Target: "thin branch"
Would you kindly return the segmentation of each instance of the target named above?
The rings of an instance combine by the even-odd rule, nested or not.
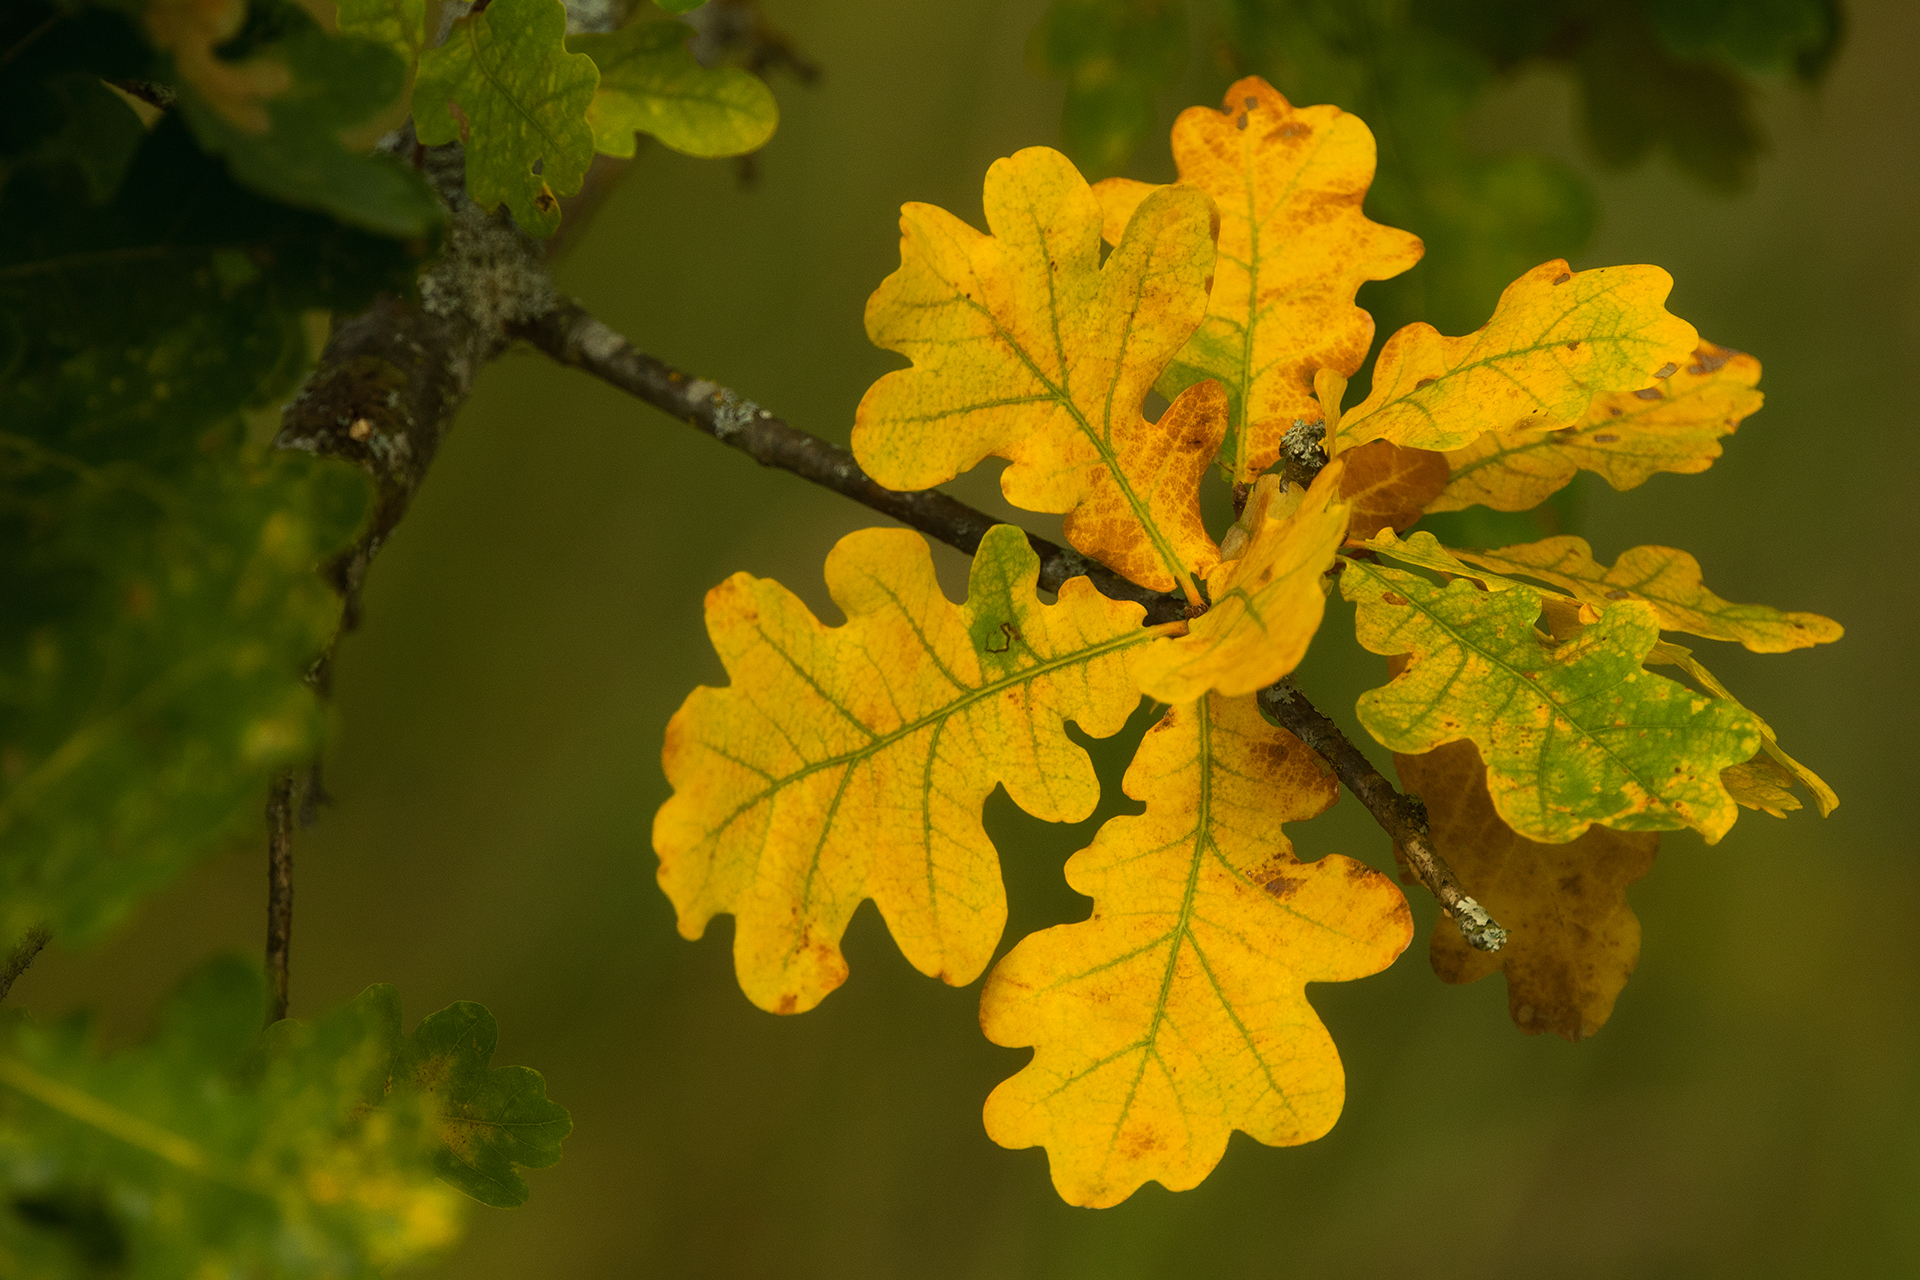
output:
[[[1468,944],[1481,951],[1499,951],[1509,935],[1462,887],[1449,866],[1431,844],[1424,805],[1415,797],[1400,793],[1334,723],[1290,683],[1284,681],[1258,693],[1260,703],[1284,727],[1331,764],[1342,781],[1397,843],[1411,868],[1456,923]]]
[[[266,964],[273,991],[272,1004],[267,1020],[269,1025],[287,1017],[289,1002],[289,969],[294,887],[292,849],[295,814],[294,777],[292,769],[279,770],[270,781],[266,812],[269,841]]]
[[[561,363],[586,371],[755,459],[759,464],[787,470],[972,555],[988,529],[1000,521],[938,490],[900,491],[883,488],[863,471],[851,453],[791,425],[730,388],[682,372],[633,348],[626,339],[573,301],[562,301],[541,317],[512,326],[513,331]],[[1144,604],[1150,624],[1187,616],[1185,597],[1143,589],[1079,553],[1029,533],[1028,540],[1041,558],[1040,587],[1055,591],[1071,577],[1086,576],[1108,597]]]
[[[30,928],[22,940],[7,956],[4,962],[0,964],[0,1000],[4,999],[17,979],[27,970],[50,940],[50,932],[43,927]]]

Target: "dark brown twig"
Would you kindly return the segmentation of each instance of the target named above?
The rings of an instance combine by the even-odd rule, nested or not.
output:
[[[1284,681],[1260,692],[1259,702],[1285,728],[1330,763],[1341,780],[1401,848],[1410,867],[1455,922],[1469,945],[1481,951],[1499,951],[1509,935],[1460,885],[1451,869],[1431,844],[1424,806],[1417,798],[1400,793],[1326,715],[1289,683]]]
[[[272,990],[272,1003],[267,1020],[268,1025],[286,1018],[289,1006],[290,958],[294,886],[293,881],[292,848],[295,813],[294,776],[292,769],[279,770],[270,781],[266,813],[269,839],[266,963]]]
[[[25,936],[0,965],[0,999],[4,999],[17,979],[27,970],[50,940],[50,932],[42,927],[35,927],[28,930]]]
[[[970,554],[996,519],[938,490],[899,491],[883,488],[862,470],[851,453],[791,425],[725,386],[683,373],[633,348],[623,337],[574,302],[562,301],[541,317],[513,326],[513,331],[561,363],[584,370],[714,437],[765,465],[787,470]],[[1029,533],[1028,540],[1041,558],[1040,587],[1053,591],[1071,577],[1086,576],[1108,597],[1144,604],[1150,624],[1185,617],[1186,598],[1139,587],[1079,553]]]

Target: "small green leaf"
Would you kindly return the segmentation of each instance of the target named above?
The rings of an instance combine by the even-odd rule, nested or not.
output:
[[[259,99],[266,127],[255,128],[259,121],[240,118],[220,99],[203,96],[191,76],[180,77],[178,108],[204,147],[225,157],[240,183],[292,205],[322,210],[350,224],[395,237],[420,236],[440,222],[441,210],[422,177],[395,157],[349,150],[340,134],[368,121],[403,92],[406,69],[392,51],[364,39],[329,36],[297,5],[280,3],[268,6],[276,38],[255,48],[246,66],[284,69],[285,88]]]
[[[566,1109],[547,1099],[541,1074],[526,1067],[488,1067],[497,1042],[497,1023],[479,1003],[459,1002],[426,1018],[400,1046],[392,1071],[396,1089],[416,1089],[431,1098],[440,1142],[434,1156],[435,1168],[449,1183],[488,1205],[513,1208],[525,1202],[530,1191],[514,1167],[545,1168],[556,1163],[573,1124]]]
[[[592,58],[600,72],[599,88],[588,114],[598,152],[622,157],[634,155],[636,131],[651,134],[673,150],[701,157],[733,156],[758,149],[772,135],[779,117],[774,95],[758,77],[741,69],[700,67],[685,44],[692,31],[679,22],[639,23],[609,34],[575,36],[569,47]]]
[[[592,58],[565,50],[566,12],[561,0],[499,0],[455,24],[445,43],[422,56],[412,104],[420,142],[432,145],[461,141],[465,144],[468,193],[485,210],[507,203],[522,229],[532,235],[549,236],[561,222],[558,198],[578,192],[594,153],[594,136],[586,117],[599,80]]]
[[[1408,655],[1407,668],[1389,684],[1362,695],[1357,708],[1362,725],[1382,744],[1399,753],[1421,754],[1453,740],[1472,739],[1488,764],[1488,790],[1503,821],[1526,838],[1553,844],[1574,839],[1596,822],[1624,830],[1655,830],[1694,826],[1713,843],[1730,828],[1738,810],[1719,778],[1721,770],[1750,759],[1763,741],[1754,717],[1728,700],[1704,697],[1641,668],[1660,637],[1654,609],[1643,601],[1620,601],[1566,642],[1552,644],[1535,631],[1542,598],[1522,584],[1491,593],[1462,578],[1441,587],[1416,574],[1353,559],[1340,577],[1343,594],[1358,605],[1356,629],[1361,645],[1380,655]]]

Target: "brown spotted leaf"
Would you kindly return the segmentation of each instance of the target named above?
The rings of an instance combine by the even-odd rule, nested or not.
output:
[[[1641,926],[1626,900],[1626,888],[1650,871],[1660,841],[1657,833],[1620,832],[1596,825],[1571,842],[1547,844],[1525,839],[1501,821],[1489,797],[1485,769],[1473,744],[1462,740],[1420,755],[1395,754],[1395,763],[1404,787],[1425,802],[1434,846],[1478,901],[1510,931],[1506,945],[1495,953],[1471,948],[1444,913],[1434,924],[1429,954],[1435,973],[1448,983],[1470,983],[1498,971],[1506,975],[1512,1021],[1527,1034],[1551,1032],[1574,1042],[1592,1035],[1604,1024],[1638,959]]]
[[[1529,510],[1566,484],[1580,468],[1600,474],[1616,490],[1632,489],[1658,472],[1695,473],[1705,470],[1722,452],[1719,440],[1761,406],[1760,363],[1749,355],[1703,341],[1688,362],[1651,386],[1597,397],[1579,424],[1561,429],[1531,428],[1508,432],[1492,432],[1445,454],[1453,475],[1444,490],[1428,507],[1433,511],[1451,511],[1478,504],[1505,511]]]
[[[1313,385],[1316,370],[1331,369],[1352,377],[1366,357],[1375,329],[1370,315],[1353,303],[1359,285],[1399,274],[1414,265],[1423,250],[1416,236],[1368,220],[1361,207],[1375,171],[1375,139],[1362,121],[1332,105],[1298,108],[1257,75],[1231,85],[1221,110],[1193,107],[1181,113],[1171,133],[1180,182],[1208,193],[1220,211],[1219,259],[1205,320],[1162,377],[1158,388],[1169,397],[1198,380],[1217,379],[1227,388],[1233,420],[1220,460],[1232,480],[1248,484],[1279,457],[1282,437],[1296,420],[1322,420]],[[1128,179],[1108,179],[1095,187],[1105,212],[1107,240],[1117,244],[1130,218],[1154,187]]]

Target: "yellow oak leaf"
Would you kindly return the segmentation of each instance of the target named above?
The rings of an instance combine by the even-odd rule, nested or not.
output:
[[[1702,341],[1690,360],[1651,387],[1597,396],[1577,426],[1555,430],[1534,428],[1489,433],[1445,455],[1452,473],[1446,488],[1426,509],[1437,512],[1456,510],[1477,504],[1504,511],[1529,510],[1569,482],[1578,468],[1596,472],[1619,492],[1638,486],[1657,472],[1696,473],[1704,470],[1723,452],[1718,441],[1763,404],[1757,387],[1761,364],[1750,355]]]
[[[1324,468],[1307,492],[1285,487],[1277,475],[1263,476],[1249,497],[1239,527],[1248,538],[1240,555],[1217,566],[1206,580],[1211,608],[1190,622],[1187,635],[1156,640],[1138,660],[1134,671],[1143,691],[1159,701],[1175,704],[1193,701],[1210,689],[1232,696],[1252,693],[1278,680],[1298,666],[1322,620],[1328,588],[1324,576],[1332,564],[1349,523],[1348,507],[1340,497],[1344,469],[1341,459]]]
[[[1368,220],[1361,208],[1375,171],[1375,140],[1363,121],[1332,106],[1296,107],[1258,76],[1241,79],[1228,90],[1222,111],[1197,106],[1181,113],[1171,135],[1180,182],[1207,192],[1222,215],[1216,278],[1205,320],[1159,382],[1168,397],[1200,378],[1216,378],[1226,386],[1233,414],[1221,461],[1231,480],[1247,484],[1279,458],[1282,438],[1295,422],[1323,419],[1312,387],[1315,372],[1326,367],[1350,378],[1364,361],[1374,335],[1373,319],[1353,302],[1360,284],[1397,275],[1414,265],[1423,251],[1418,237]],[[1130,179],[1108,179],[1094,186],[1105,213],[1105,236],[1117,244],[1133,213],[1154,187]]]
[[[1008,501],[1027,510],[1067,513],[1066,534],[1073,546],[1144,586],[1198,596],[1194,584],[1218,559],[1191,497],[1225,430],[1224,400],[1203,392],[1154,424],[1142,417],[1143,397],[1204,316],[1214,264],[1215,217],[1210,199],[1190,187],[1167,187],[1144,200],[1119,244],[1101,264],[1101,210],[1086,182],[1065,157],[1047,148],[1029,148],[992,164],[983,190],[989,236],[938,207],[914,203],[902,207],[901,266],[880,285],[867,304],[866,327],[874,344],[910,357],[913,367],[883,375],[862,397],[852,445],[861,466],[883,486],[910,491],[938,485],[993,455],[1010,460],[1000,482]]]
[[[864,530],[842,538],[826,561],[826,584],[848,623],[827,627],[779,583],[738,573],[707,595],[706,623],[732,684],[695,690],[669,723],[662,762],[675,793],[656,815],[653,835],[661,884],[676,906],[682,935],[696,939],[717,912],[735,914],[734,957],[742,990],[762,1008],[789,1013],[813,1007],[847,975],[838,943],[858,903],[872,897],[910,963],[957,986],[983,970],[1002,933],[1006,907],[997,859],[981,823],[981,805],[997,783],[1027,812],[1050,821],[1079,821],[1093,812],[1100,790],[1091,762],[1063,730],[1068,719],[1095,738],[1116,733],[1140,700],[1128,665],[1157,631],[1140,627],[1141,606],[1108,600],[1081,577],[1064,583],[1054,606],[1036,599],[1038,558],[1019,529],[995,525],[974,557],[968,603],[956,607],[940,593],[925,540],[907,530]]]
[[[1456,558],[1501,574],[1545,581],[1602,610],[1613,601],[1636,599],[1652,604],[1663,629],[1739,643],[1754,653],[1778,653],[1838,640],[1844,632],[1840,624],[1820,615],[1725,601],[1705,587],[1697,559],[1682,550],[1653,546],[1634,547],[1623,553],[1611,568],[1597,563],[1585,539],[1563,536],[1492,551],[1453,551]]]
[[[1763,756],[1773,761],[1808,788],[1814,797],[1817,809],[1824,818],[1839,806],[1839,799],[1831,787],[1813,771],[1786,753],[1779,745],[1776,734],[1769,724],[1747,708],[1684,647],[1662,640],[1651,651],[1646,661],[1650,665],[1673,665],[1685,671],[1710,693],[1740,709],[1753,720],[1762,738],[1756,758]],[[1750,789],[1749,798],[1757,801],[1747,806],[1774,812],[1768,805],[1759,802]],[[1752,782],[1754,774],[1735,777],[1740,784]],[[1764,776],[1777,780],[1778,774],[1768,771]]]
[[[1669,314],[1663,305],[1673,283],[1667,272],[1654,266],[1623,266],[1576,272],[1557,259],[1527,272],[1505,289],[1488,324],[1471,334],[1449,339],[1424,322],[1407,326],[1388,338],[1376,362],[1370,396],[1339,419],[1340,449],[1383,438],[1405,447],[1444,450],[1460,448],[1488,431],[1565,428],[1581,422],[1596,396],[1647,388],[1672,375],[1700,344],[1693,326]]]
[[[1722,771],[1722,782],[1737,803],[1744,807],[1763,811],[1777,818],[1785,818],[1788,813],[1801,809],[1803,805],[1791,790],[1796,774],[1767,755],[1764,750],[1752,759]]]
[[[1385,528],[1402,529],[1418,520],[1429,504],[1446,486],[1450,475],[1445,455],[1434,451],[1404,448],[1379,439],[1346,451],[1340,457],[1346,468],[1340,494],[1351,506],[1347,538],[1370,538]]]
[[[1500,971],[1506,975],[1511,1019],[1526,1034],[1552,1032],[1574,1042],[1592,1035],[1605,1023],[1639,958],[1640,925],[1626,898],[1626,887],[1648,874],[1659,847],[1659,834],[1620,832],[1596,825],[1569,843],[1547,844],[1525,839],[1500,820],[1488,793],[1484,766],[1473,743],[1461,740],[1420,755],[1394,755],[1402,785],[1425,803],[1433,845],[1482,905],[1509,929],[1509,941],[1497,952],[1474,950],[1444,913],[1436,922],[1430,940],[1430,963],[1442,981],[1463,985]]]
[[[1146,737],[1124,779],[1125,792],[1147,804],[1144,814],[1113,819],[1065,867],[1072,888],[1095,899],[1090,919],[1030,934],[997,965],[981,998],[982,1029],[998,1045],[1036,1047],[1032,1063],[992,1091],[984,1115],[988,1134],[1005,1147],[1045,1146],[1056,1188],[1068,1203],[1098,1207],[1119,1203],[1149,1179],[1177,1191],[1195,1186],[1215,1167],[1234,1128],[1272,1146],[1308,1142],[1328,1132],[1342,1108],[1345,1076],[1330,1036],[1305,998],[1305,983],[1354,980],[1390,966],[1411,940],[1412,922],[1404,897],[1388,877],[1339,854],[1302,864],[1279,827],[1316,816],[1334,802],[1338,786],[1319,759],[1289,734],[1264,722],[1253,699],[1213,696],[1170,712]]]

